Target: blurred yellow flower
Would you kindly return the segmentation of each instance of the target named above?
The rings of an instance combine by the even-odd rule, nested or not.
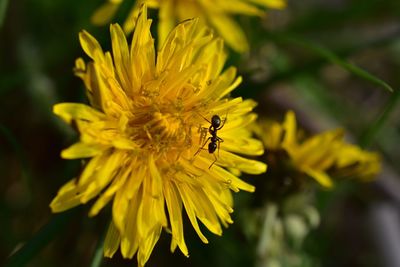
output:
[[[220,36],[224,38],[227,44],[235,50],[239,52],[243,52],[248,50],[248,44],[245,34],[238,23],[231,16],[237,14],[253,16],[261,16],[265,15],[265,9],[269,8],[274,9],[282,9],[286,7],[286,0],[138,0],[132,8],[123,26],[126,33],[130,33],[134,27],[140,5],[144,3],[151,8],[159,9],[158,39],[161,45],[165,41],[169,33],[177,23],[191,18],[198,17],[203,20],[216,29]],[[107,2],[97,9],[92,17],[92,22],[97,25],[103,25],[109,22],[123,2],[123,0],[107,0]]]
[[[381,168],[380,161],[380,156],[376,153],[367,152],[356,146],[349,144],[344,141],[344,136],[342,128],[326,132],[306,138],[299,138],[299,132],[297,129],[296,120],[294,112],[288,111],[282,124],[272,121],[263,121],[256,124],[253,129],[255,133],[263,142],[267,154],[281,152],[279,153],[290,160],[287,166],[293,168],[297,171],[315,179],[321,185],[328,188],[333,186],[333,182],[332,178],[355,178],[366,181],[373,179],[379,173]]]
[[[251,138],[251,134],[245,127],[256,119],[256,115],[251,112],[255,105],[255,101],[226,97],[241,81],[234,66],[222,71],[226,59],[222,39],[214,37],[209,29],[200,24],[197,19],[187,20],[179,25],[171,32],[157,56],[150,30],[151,20],[147,20],[147,8],[143,6],[129,46],[123,31],[118,24],[110,25],[112,53],[103,51],[97,40],[84,30],[79,35],[81,46],[91,60],[88,64],[81,57],[76,61],[75,72],[84,82],[91,106],[77,103],[61,103],[54,106],[54,112],[68,123],[75,125],[80,133],[80,141],[61,152],[64,159],[90,158],[79,178],[75,178],[64,185],[50,205],[53,212],[60,212],[84,203],[98,196],[88,215],[95,216],[108,203],[112,200],[112,222],[106,238],[104,250],[105,256],[112,257],[119,247],[124,258],[132,258],[136,252],[139,266],[145,265],[164,227],[172,234],[171,251],[178,246],[184,255],[189,254],[184,240],[182,213],[184,209],[192,225],[203,243],[208,243],[198,224],[199,219],[213,234],[222,235],[221,223],[225,226],[233,222],[229,214],[233,212],[231,191],[243,190],[253,192],[255,188],[241,180],[228,170],[234,168],[247,173],[258,174],[266,171],[266,164],[237,155],[259,155],[263,153],[262,142]],[[222,126],[209,132],[210,120],[213,115],[220,116]],[[213,154],[202,147],[211,141],[217,146]],[[217,140],[206,137],[212,133],[217,134]]]

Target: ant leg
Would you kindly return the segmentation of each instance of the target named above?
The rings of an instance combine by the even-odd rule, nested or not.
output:
[[[208,128],[204,127],[200,127],[198,133],[199,131],[200,135],[199,144],[201,144],[206,137],[207,136]]]
[[[219,156],[220,147],[220,143],[225,141],[221,138],[219,137],[217,137],[218,147],[218,158],[220,155]]]
[[[197,151],[194,155],[194,157],[202,150],[203,150],[204,147],[211,138],[210,136],[208,139],[207,137],[207,139],[204,143]]]
[[[227,120],[227,113],[225,117],[226,118],[222,121],[222,125],[215,130],[219,130],[222,129],[224,125]]]
[[[206,118],[204,116],[197,112],[198,114],[199,115],[205,120],[209,123],[211,124],[211,122]]]
[[[210,169],[214,164],[217,160],[217,156],[214,154],[213,154],[215,158],[215,159],[209,167],[208,169]]]
[[[218,147],[218,156],[219,158],[220,144],[220,143],[224,141],[222,138],[217,137]],[[218,159],[216,155],[214,154],[213,154],[215,158],[215,159],[211,165],[210,165],[209,169],[212,167],[217,160]]]

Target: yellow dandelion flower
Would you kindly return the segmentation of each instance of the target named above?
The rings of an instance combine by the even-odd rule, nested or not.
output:
[[[133,29],[139,10],[140,5],[144,3],[152,8],[159,9],[159,24],[158,31],[160,44],[164,41],[174,26],[179,22],[196,17],[200,18],[216,29],[219,35],[223,37],[228,45],[238,52],[243,52],[248,50],[248,45],[245,34],[239,25],[231,16],[237,14],[253,16],[264,16],[266,8],[275,9],[282,9],[286,7],[286,0],[192,0],[138,0],[131,10],[123,26],[126,33],[130,33]],[[98,8],[92,16],[92,23],[99,25],[103,25],[109,22],[124,0],[107,0],[107,2]]]
[[[253,111],[255,101],[228,97],[229,93],[241,82],[241,78],[236,76],[236,69],[232,67],[222,71],[226,59],[222,39],[214,37],[209,29],[201,25],[197,19],[189,20],[180,24],[171,32],[160,51],[156,54],[150,30],[151,20],[147,20],[147,9],[143,5],[129,46],[123,31],[118,24],[110,25],[112,52],[104,52],[95,38],[83,30],[79,35],[81,46],[92,61],[86,63],[80,58],[76,61],[75,72],[84,82],[91,106],[75,103],[61,103],[54,106],[54,112],[68,123],[73,123],[80,132],[80,141],[61,152],[64,159],[88,158],[87,164],[79,177],[65,184],[50,205],[53,212],[60,212],[97,198],[90,210],[89,215],[94,217],[108,203],[112,201],[112,222],[106,238],[104,250],[105,256],[112,257],[119,247],[124,258],[132,258],[136,252],[140,267],[145,264],[161,234],[162,228],[167,228],[172,235],[171,250],[178,248],[187,256],[188,250],[184,240],[182,212],[185,211],[193,227],[202,241],[207,244],[207,239],[200,230],[198,219],[214,234],[222,235],[221,224],[225,226],[233,222],[230,215],[233,211],[231,190],[236,191],[242,190],[253,192],[255,187],[241,180],[228,170],[234,168],[247,173],[258,174],[266,171],[266,164],[237,155],[259,155],[263,153],[263,146],[261,142],[251,138],[251,134],[245,127],[257,118]],[[220,125],[211,125],[209,121],[213,115],[218,115]],[[216,146],[213,152],[206,149],[211,143]]]
[[[380,170],[380,158],[378,154],[365,151],[354,145],[349,144],[344,141],[344,136],[342,128],[326,132],[306,138],[299,138],[299,132],[297,129],[296,120],[294,112],[289,111],[286,115],[283,123],[265,121],[255,124],[253,129],[256,135],[260,137],[268,154],[272,154],[277,153],[281,155],[279,160],[289,159],[289,167],[293,168],[297,171],[315,179],[321,185],[328,188],[333,186],[333,181],[332,177],[338,178],[353,177],[364,181],[374,179],[377,174]]]

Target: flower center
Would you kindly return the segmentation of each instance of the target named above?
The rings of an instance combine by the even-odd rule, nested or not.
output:
[[[181,113],[176,113],[157,111],[151,111],[135,117],[130,123],[132,132],[131,134],[136,142],[144,149],[153,150],[154,152],[181,151],[191,146],[192,142],[192,138],[191,131],[192,125],[186,122]]]

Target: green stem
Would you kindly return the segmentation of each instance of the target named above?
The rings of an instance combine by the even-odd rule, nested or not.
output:
[[[0,0],[0,28],[2,27],[4,22],[7,8],[8,4],[8,0]]]
[[[271,34],[271,38],[279,42],[291,43],[299,46],[304,48],[317,55],[332,63],[342,67],[351,73],[363,79],[381,87],[386,90],[390,92],[394,91],[391,86],[390,86],[385,82],[359,67],[344,60],[338,56],[330,50],[320,45],[305,39],[299,36],[288,34]]]
[[[105,230],[99,240],[94,253],[92,261],[90,267],[100,267],[103,257],[103,253],[105,237],[107,232],[108,226],[107,226]]]
[[[390,115],[400,99],[400,90],[396,90],[392,96],[390,98],[385,106],[383,110],[379,115],[373,124],[364,131],[360,138],[360,146],[364,148],[369,146],[372,144],[379,132],[382,128],[388,119]]]
[[[384,6],[380,0],[364,0],[360,1],[352,1],[343,9],[336,9],[315,7],[304,15],[296,19],[289,24],[287,28],[294,32],[297,32],[325,30],[328,28],[340,28],[341,25],[345,25],[349,22],[359,21],[364,19],[370,19],[372,14],[376,16],[383,13],[387,16],[396,16],[396,10],[390,6],[395,5],[395,1],[386,1]]]

